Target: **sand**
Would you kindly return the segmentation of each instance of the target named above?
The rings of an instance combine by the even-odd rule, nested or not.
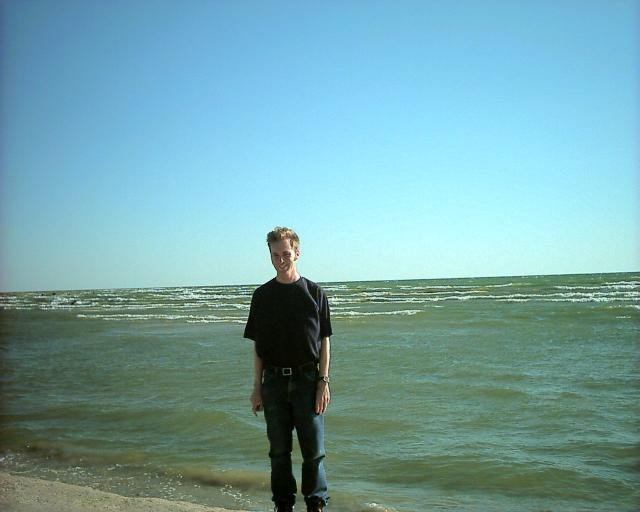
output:
[[[207,507],[191,503],[153,498],[131,498],[101,491],[86,487],[13,475],[6,473],[0,472],[0,511],[13,512],[84,512],[97,511],[120,512],[227,512],[227,509]]]

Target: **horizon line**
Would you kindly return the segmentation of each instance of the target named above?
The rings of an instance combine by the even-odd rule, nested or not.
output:
[[[478,276],[471,276],[420,278],[384,279],[376,279],[329,281],[317,281],[318,284],[349,283],[365,283],[401,281],[433,281],[438,280],[442,281],[468,279],[513,278],[536,277],[547,277],[599,275],[618,274],[627,274],[640,273],[640,270],[622,271],[591,272],[537,274],[488,275]],[[0,290],[0,294],[21,293],[69,292],[74,291],[109,290],[157,289],[187,288],[222,287],[245,286],[258,286],[263,283],[228,284],[181,285],[159,286],[141,286],[119,287],[93,288],[69,288],[47,289],[23,290]]]

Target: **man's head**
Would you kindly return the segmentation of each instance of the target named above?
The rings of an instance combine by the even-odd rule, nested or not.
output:
[[[267,234],[267,243],[270,249],[273,242],[277,242],[279,241],[288,239],[290,242],[290,246],[295,252],[299,252],[299,238],[297,234],[292,229],[285,227],[276,227]]]
[[[267,234],[267,242],[272,263],[281,281],[285,282],[296,278],[297,274],[296,265],[296,261],[299,256],[299,240],[298,236],[293,230],[283,227],[277,227]]]

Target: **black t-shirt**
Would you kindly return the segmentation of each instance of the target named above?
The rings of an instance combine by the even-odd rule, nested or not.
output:
[[[301,277],[298,281],[288,284],[279,283],[275,278],[256,289],[252,298],[250,311],[243,337],[255,340],[257,354],[267,366],[293,367],[319,360],[321,339],[332,335],[329,306],[327,298],[321,287],[313,282]]]

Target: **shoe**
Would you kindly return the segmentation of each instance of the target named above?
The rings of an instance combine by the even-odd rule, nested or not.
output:
[[[280,502],[275,504],[274,512],[293,512],[294,505],[293,504]]]
[[[311,499],[307,501],[307,512],[322,512],[325,505],[325,504],[321,499],[315,498],[316,499]]]

